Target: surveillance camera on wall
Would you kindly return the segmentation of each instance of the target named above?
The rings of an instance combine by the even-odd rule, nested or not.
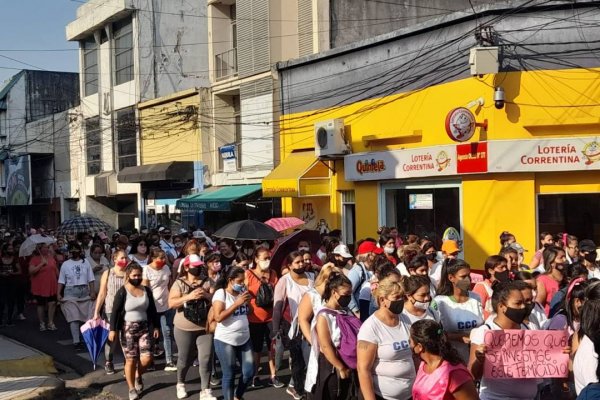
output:
[[[504,91],[502,87],[498,87],[495,89],[494,96],[494,100],[495,108],[498,109],[503,109],[505,104],[505,95]]]

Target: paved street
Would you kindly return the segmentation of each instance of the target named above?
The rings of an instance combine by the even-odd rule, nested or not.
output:
[[[64,318],[60,314],[56,319],[57,331],[39,332],[37,320],[35,313],[35,306],[29,304],[26,309],[27,321],[18,321],[16,327],[6,328],[0,328],[0,334],[9,337],[43,352],[53,357],[56,362],[61,378],[67,380],[66,388],[71,388],[64,398],[73,399],[127,399],[127,387],[122,372],[123,358],[119,351],[115,358],[116,374],[109,376],[105,375],[103,367],[104,360],[101,354],[98,364],[98,369],[94,371],[87,351],[77,353],[71,343],[70,335]],[[144,375],[145,389],[143,399],[165,400],[167,398],[175,398],[176,373],[163,371],[164,359],[158,359],[156,363],[156,371]],[[275,389],[270,386],[258,389],[250,389],[243,398],[247,400],[256,400],[268,397],[278,399],[292,398],[285,393],[285,389]],[[191,368],[188,374],[188,387],[189,398],[197,398],[200,390],[200,382],[197,368]],[[289,379],[289,369],[283,367],[280,373],[282,381],[287,383]],[[213,388],[216,396],[220,396],[220,387]]]

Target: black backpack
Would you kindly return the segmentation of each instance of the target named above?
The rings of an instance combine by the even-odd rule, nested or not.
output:
[[[211,303],[205,299],[197,299],[199,300],[188,301],[181,307],[180,311],[182,311],[185,318],[189,321],[197,325],[201,325],[207,320],[208,312],[211,306]],[[202,287],[205,281],[203,280],[199,286],[193,287],[186,282],[182,279],[179,279],[182,283],[188,287],[192,291],[198,287]]]
[[[261,282],[258,290],[256,296],[256,305],[264,309],[269,309],[273,308],[274,302],[274,293],[273,286],[268,282],[263,281],[261,278],[252,271],[251,271],[257,279]]]

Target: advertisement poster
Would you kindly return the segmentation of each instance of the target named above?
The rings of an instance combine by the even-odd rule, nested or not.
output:
[[[237,163],[235,151],[235,145],[231,144],[230,145],[226,145],[219,148],[220,154],[223,161],[223,172],[237,172]]]
[[[22,156],[14,157],[10,157],[5,161],[6,181],[6,206],[31,205],[32,201],[31,194],[30,155],[24,155]]]
[[[433,209],[433,193],[428,193],[424,194],[409,194],[409,210],[421,210],[425,209],[429,210]]]

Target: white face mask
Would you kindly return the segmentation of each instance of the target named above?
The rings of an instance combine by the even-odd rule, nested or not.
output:
[[[270,260],[259,260],[258,263],[259,268],[263,271],[269,269],[270,265]]]
[[[384,252],[387,254],[393,254],[395,250],[395,248],[391,247],[384,247]]]
[[[310,251],[310,248],[308,247],[301,246],[303,247],[298,247],[298,251],[308,251],[306,252]]]
[[[423,302],[417,301],[415,300],[414,304],[413,304],[415,308],[421,310],[425,311],[429,309],[430,303],[431,302]]]

